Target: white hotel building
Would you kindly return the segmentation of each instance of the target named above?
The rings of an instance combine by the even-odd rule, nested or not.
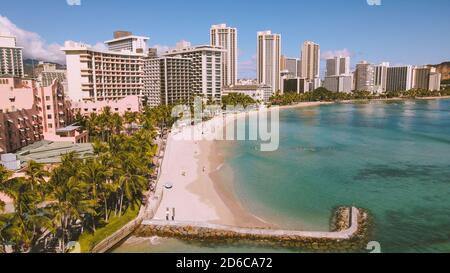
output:
[[[0,76],[5,75],[22,78],[24,76],[24,72],[22,47],[17,47],[16,42],[16,38],[12,36],[0,36]]]
[[[273,94],[281,90],[281,74],[280,76],[281,68],[281,35],[273,33],[270,31],[263,31],[257,33],[257,78],[258,84],[262,84],[271,86]]]
[[[192,64],[191,59],[176,57],[149,58],[144,61],[144,76],[143,80],[144,86],[144,93],[148,95],[148,105],[151,107],[155,107],[161,105],[165,105],[181,103],[189,101],[191,95],[190,88],[191,64]]]
[[[143,77],[143,66],[146,49],[145,43],[149,38],[130,35],[132,36],[125,36],[115,33],[115,39],[110,41],[104,42],[109,46],[109,50],[104,51],[95,49],[86,44],[68,41],[62,49],[66,54],[68,89],[68,95],[72,101],[93,101],[116,100],[121,99],[127,96],[135,96],[144,97],[142,77]]]
[[[235,85],[237,81],[237,64],[238,60],[237,51],[237,29],[229,27],[225,24],[221,24],[217,25],[212,25],[210,31],[210,43],[212,46],[221,47],[226,50],[223,54],[222,59],[223,66],[222,70],[223,86]]]
[[[109,51],[122,52],[130,52],[140,54],[145,54],[147,50],[147,43],[150,37],[138,36],[134,35],[130,32],[122,31],[115,31],[114,34],[114,39],[104,42],[108,47]]]
[[[311,41],[307,41],[302,45],[301,52],[301,77],[309,81],[310,85],[310,90],[313,90],[321,86],[320,75],[320,45],[315,43]]]
[[[175,49],[167,52],[162,56],[167,57],[177,57],[191,60],[190,73],[190,91],[191,95],[203,95],[204,99],[220,102],[222,94],[222,54],[227,51],[219,47],[204,45],[196,46],[192,47],[187,44],[182,45],[179,46]]]
[[[348,93],[352,91],[352,84],[353,78],[350,72],[350,57],[337,56],[326,61],[326,74],[324,82],[324,87],[329,90],[333,92],[343,92]]]

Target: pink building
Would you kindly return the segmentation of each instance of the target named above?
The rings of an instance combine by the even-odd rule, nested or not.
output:
[[[6,153],[14,151],[40,140],[44,139],[42,121],[39,110],[38,91],[33,81],[4,76],[0,78],[0,153]]]
[[[88,137],[86,132],[79,132],[77,127],[66,127],[72,123],[73,113],[70,107],[70,103],[65,100],[62,85],[56,80],[48,87],[37,87],[35,81],[30,79],[21,79],[8,76],[4,76],[0,78],[0,153],[6,153],[13,152],[33,143],[45,139],[55,141],[65,141],[75,143],[83,143],[88,141]]]
[[[72,102],[72,109],[76,112],[78,112],[83,115],[88,115],[94,113],[100,114],[106,107],[110,107],[112,113],[118,113],[123,116],[127,112],[140,112],[140,100],[138,96],[128,96],[124,98],[117,100],[110,100],[100,101],[94,102],[90,101]]]

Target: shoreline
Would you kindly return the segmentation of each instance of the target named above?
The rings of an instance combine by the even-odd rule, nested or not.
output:
[[[249,212],[242,204],[235,193],[234,178],[224,178],[219,175],[220,169],[224,166],[227,157],[217,141],[202,140],[200,141],[175,139],[193,132],[204,134],[204,138],[213,138],[216,133],[215,128],[224,127],[225,124],[221,124],[217,118],[212,120],[193,126],[189,126],[172,132],[169,137],[158,187],[163,187],[167,183],[173,184],[172,190],[164,189],[164,195],[155,216],[156,220],[165,220],[167,215],[167,208],[169,208],[169,220],[172,220],[173,208],[175,208],[175,221],[205,222],[209,223],[252,228],[275,228],[279,226],[274,223],[270,223]],[[280,109],[312,107],[333,103],[327,102],[304,102],[296,105],[280,107]],[[237,113],[228,123],[256,113],[256,110],[248,113]],[[205,131],[205,127],[211,129]]]
[[[274,223],[269,223],[248,211],[241,203],[235,192],[235,181],[233,177],[221,177],[218,172],[223,168],[227,158],[226,151],[222,151],[217,141],[174,140],[174,136],[184,133],[185,129],[194,129],[202,132],[202,124],[194,126],[189,126],[178,132],[174,130],[169,137],[160,179],[157,187],[162,187],[169,182],[174,185],[173,189],[164,191],[164,196],[154,219],[159,220],[165,220],[166,208],[176,208],[176,214],[175,221],[207,223],[252,228],[280,228]],[[358,101],[347,101],[343,102],[303,102],[291,105],[279,106],[280,110],[296,108],[314,107],[339,103],[354,103]],[[233,121],[256,112],[234,114]],[[371,100],[367,101],[407,100],[400,98],[395,99]],[[450,99],[450,97],[434,97],[431,99]],[[207,136],[215,132],[205,132]],[[215,122],[214,119],[205,123]],[[216,126],[224,126],[224,124],[218,125],[216,122]],[[137,240],[132,236],[130,240]]]
[[[185,129],[192,129],[190,125],[178,133],[171,132],[169,145],[177,146],[172,149],[168,147],[165,154],[166,159],[162,169],[162,174],[159,186],[163,185],[167,176],[167,169],[171,166],[169,173],[172,172],[174,189],[179,183],[182,189],[175,193],[166,190],[161,204],[156,215],[157,220],[165,218],[167,204],[184,204],[186,208],[181,208],[181,213],[176,213],[176,220],[183,221],[205,222],[245,227],[264,227],[269,228],[278,227],[277,223],[271,223],[251,213],[241,203],[235,192],[234,177],[223,178],[219,175],[220,169],[224,166],[227,156],[221,149],[219,142],[206,140],[198,141],[174,141],[173,134],[183,134]],[[279,106],[279,110],[314,107],[339,103],[356,103],[358,100],[341,102],[302,102],[291,105]],[[253,111],[248,113],[239,113],[234,115],[233,121],[258,113]],[[204,123],[208,124],[207,128],[222,126],[225,124],[218,124],[214,119]],[[402,98],[394,98],[390,99],[368,100],[368,102],[377,101],[409,100]],[[178,162],[184,160],[188,161],[183,170]],[[194,130],[202,131],[202,124],[194,126]],[[205,132],[206,138],[213,136],[215,132]],[[430,99],[450,99],[449,97],[433,97]],[[183,172],[186,171],[186,176],[181,176],[176,172]],[[169,192],[170,196],[165,193]],[[186,209],[188,207],[192,210]]]

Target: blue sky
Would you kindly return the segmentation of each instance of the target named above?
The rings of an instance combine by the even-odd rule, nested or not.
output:
[[[66,40],[82,41],[93,44],[109,39],[113,31],[119,29],[132,31],[136,34],[150,36],[150,45],[174,46],[177,41],[184,39],[196,44],[209,43],[209,28],[211,24],[224,23],[238,28],[240,77],[253,77],[255,66],[253,57],[256,51],[256,32],[269,29],[282,35],[282,50],[285,55],[299,58],[301,42],[311,40],[320,44],[323,55],[331,55],[337,51],[346,52],[351,55],[353,65],[361,59],[376,63],[387,60],[393,64],[420,64],[437,63],[450,60],[450,0],[381,0],[381,6],[369,6],[366,0],[225,0],[218,1],[208,0],[126,0],[81,0],[81,6],[69,6],[65,0],[2,0],[0,12],[0,32],[14,25],[14,31],[29,31],[24,34],[34,33],[28,41],[22,41],[22,45],[27,45],[38,39],[41,45],[29,50],[28,55],[51,53]]]

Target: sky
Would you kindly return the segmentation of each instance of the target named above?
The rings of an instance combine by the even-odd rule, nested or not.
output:
[[[435,64],[450,60],[450,0],[379,0],[382,5],[370,5],[366,2],[376,0],[186,0],[3,0],[0,9],[0,33],[17,35],[19,46],[25,47],[24,52],[25,56],[49,61],[64,62],[65,58],[60,48],[66,40],[82,41],[99,48],[103,47],[102,42],[110,39],[114,30],[128,30],[136,34],[150,37],[149,45],[164,49],[172,47],[180,40],[190,41],[193,45],[209,43],[209,29],[212,24],[224,23],[238,29],[238,69],[240,78],[255,78],[256,31],[269,30],[282,35],[282,54],[292,57],[300,58],[300,45],[308,39],[321,45],[322,59],[336,55],[343,55],[352,57],[352,66],[363,59],[376,64],[387,60],[391,65],[412,64]],[[78,1],[81,5],[74,5]]]

